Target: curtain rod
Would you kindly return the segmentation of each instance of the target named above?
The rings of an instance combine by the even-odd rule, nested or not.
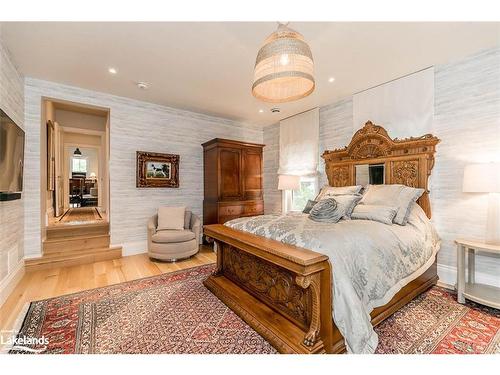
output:
[[[417,71],[410,73],[407,74],[393,79],[379,84],[363,90],[357,92],[351,95],[353,96],[358,94],[386,84],[409,76],[423,71],[431,68],[435,66],[433,65],[426,67]]]

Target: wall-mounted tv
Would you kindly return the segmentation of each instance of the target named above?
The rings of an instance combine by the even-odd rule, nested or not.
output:
[[[25,143],[25,133],[4,111],[0,109],[0,200],[9,200],[20,199],[23,186],[24,145]]]

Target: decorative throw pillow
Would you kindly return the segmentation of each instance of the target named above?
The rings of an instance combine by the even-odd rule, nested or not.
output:
[[[325,199],[320,201],[313,206],[310,212],[309,217],[312,221],[323,222],[335,223],[339,221],[342,216],[341,212],[337,211],[337,204],[336,199],[331,198]]]
[[[312,208],[312,207],[318,202],[313,200],[308,200],[305,207],[302,212],[306,214],[309,214]]]
[[[382,205],[397,208],[397,213],[393,221],[397,224],[402,225],[406,225],[411,210],[416,201],[423,193],[425,189],[413,188],[407,186],[396,184],[392,184],[390,185],[368,185],[367,189],[363,196],[361,203],[369,205]]]
[[[327,186],[329,185],[323,187],[318,195],[315,200],[317,201],[334,196],[339,195],[350,195],[359,194],[363,187],[362,185],[361,185],[338,187]]]
[[[385,206],[377,205],[358,204],[354,209],[351,216],[352,219],[372,220],[375,221],[390,225],[393,223],[393,220],[397,213],[397,208]]]
[[[160,207],[158,210],[158,223],[157,230],[167,230],[165,229],[174,230],[184,230],[185,208],[183,205],[182,207]]]
[[[336,195],[335,198],[337,202],[337,209],[342,212],[342,218],[347,220],[351,218],[351,214],[356,206],[362,198],[362,196],[358,194],[352,195]]]

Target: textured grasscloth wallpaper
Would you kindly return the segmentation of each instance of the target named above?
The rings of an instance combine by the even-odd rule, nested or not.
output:
[[[463,170],[466,163],[471,162],[500,161],[500,48],[495,48],[468,57],[464,59],[435,67],[435,120],[433,133],[442,140],[437,149],[437,156],[430,187],[433,213],[433,221],[442,239],[442,248],[439,254],[440,276],[447,282],[453,282],[456,262],[454,239],[458,237],[483,238],[487,205],[487,195],[464,194],[461,190]],[[320,108],[320,154],[326,149],[331,149],[347,145],[353,134],[353,116],[352,99],[348,98],[324,107]],[[500,285],[500,260],[480,257],[477,263],[479,281],[485,281]],[[279,149],[279,128],[277,124],[264,128],[264,138],[268,148]],[[266,159],[266,177],[275,175],[278,168],[279,157],[274,155]],[[265,184],[265,197],[280,197],[275,184]],[[320,163],[320,185],[326,184],[327,180],[324,171],[324,164]],[[278,212],[282,206],[272,206],[266,203],[266,210]]]
[[[30,208],[26,213],[28,219],[25,231],[26,255],[31,257],[40,255],[40,219],[38,213],[40,209],[40,174],[38,169],[39,163],[41,100],[43,96],[111,108],[110,128],[111,134],[110,140],[111,244],[123,244],[127,253],[146,250],[146,224],[148,217],[154,214],[160,205],[185,205],[201,216],[203,195],[202,143],[217,137],[263,143],[263,129],[215,117],[207,116],[116,96],[50,82],[26,78],[25,88],[26,110],[26,127],[29,133],[28,144],[29,151],[26,158],[26,190],[25,194],[26,206]],[[180,154],[180,189],[136,189],[136,154],[137,150],[146,151]]]
[[[0,202],[0,283],[17,268],[24,255],[23,240],[24,225],[23,221],[24,215],[24,199],[6,202]],[[23,79],[14,65],[9,53],[3,46],[1,38],[1,28],[0,31],[0,106],[20,127],[24,128],[24,98]]]

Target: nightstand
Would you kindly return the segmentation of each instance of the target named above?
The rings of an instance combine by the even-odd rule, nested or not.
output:
[[[465,298],[481,304],[500,309],[500,288],[483,284],[475,283],[475,256],[477,251],[484,253],[493,253],[500,254],[500,245],[488,244],[480,241],[459,239],[455,241],[457,245],[457,299],[459,303],[465,303]],[[466,282],[465,261],[465,253],[468,252],[468,276]]]

